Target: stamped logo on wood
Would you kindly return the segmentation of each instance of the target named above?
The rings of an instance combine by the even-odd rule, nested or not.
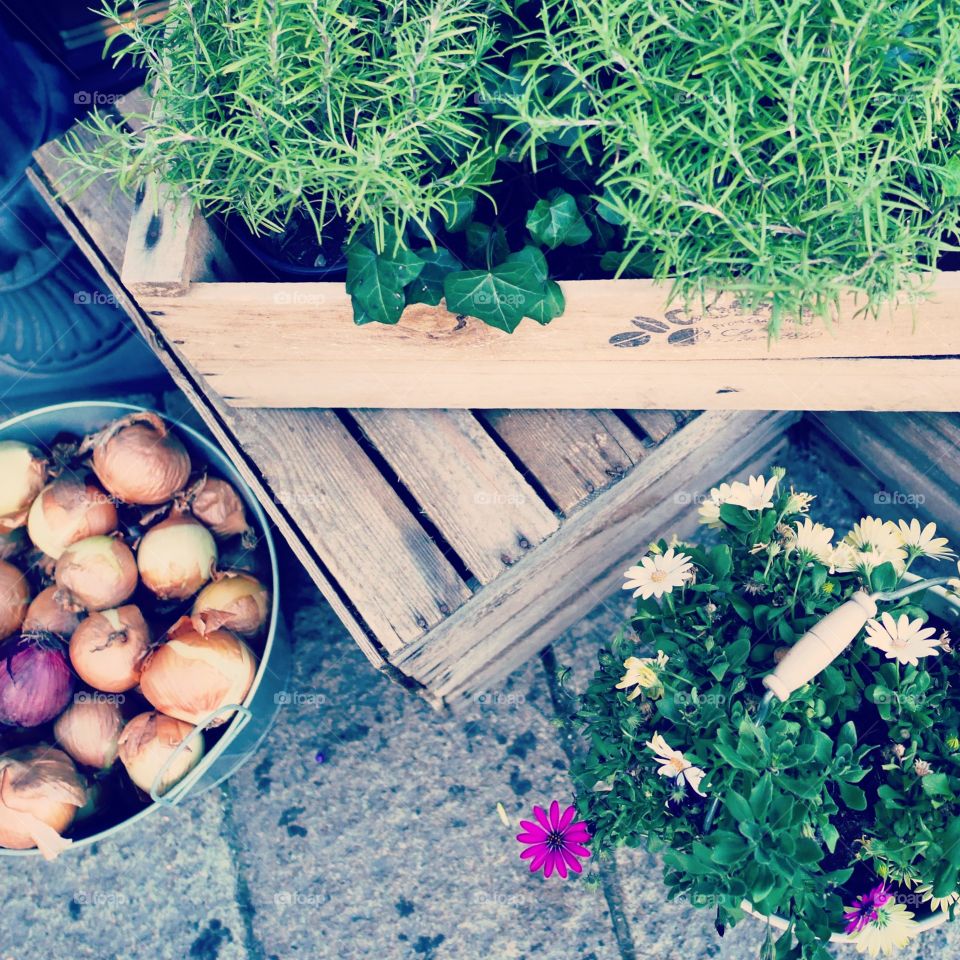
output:
[[[639,347],[654,341],[680,347],[712,340],[733,341],[752,341],[767,340],[771,311],[769,306],[759,307],[745,314],[741,301],[734,300],[727,304],[714,304],[699,313],[691,314],[679,309],[668,310],[662,320],[646,316],[637,316],[630,321],[636,329],[613,335],[608,339],[611,345],[621,348]],[[810,339],[822,332],[813,324],[785,324],[779,335],[780,339]]]

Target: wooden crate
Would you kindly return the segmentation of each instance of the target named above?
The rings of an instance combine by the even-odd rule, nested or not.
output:
[[[905,300],[878,318],[863,315],[852,297],[842,304],[841,319],[829,328],[819,319],[787,325],[777,342],[768,340],[768,313],[746,313],[729,299],[694,314],[668,302],[668,287],[645,280],[563,282],[567,312],[545,328],[527,320],[511,335],[443,309],[420,305],[407,308],[398,326],[356,325],[343,283],[245,283],[231,264],[214,231],[180,194],[160,187],[157,202],[141,201],[132,215],[122,275],[124,285],[161,334],[229,405],[243,407],[653,408],[823,410],[960,410],[960,273],[940,274],[929,299]]]
[[[106,283],[237,466],[370,661],[438,704],[456,702],[485,690],[598,604],[617,594],[622,572],[654,537],[691,523],[694,498],[727,475],[765,466],[784,449],[786,428],[799,417],[793,412],[714,411],[694,416],[663,411],[559,410],[359,410],[234,408],[227,405],[181,344],[170,341],[154,316],[140,309],[119,277],[127,231],[135,206],[103,181],[70,203],[55,199],[64,172],[54,143],[40,149],[30,177],[97,268]]]

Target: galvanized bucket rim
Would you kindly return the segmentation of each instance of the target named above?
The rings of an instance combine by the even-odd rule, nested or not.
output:
[[[252,512],[268,551],[271,571],[271,605],[269,625],[258,669],[243,706],[249,706],[265,675],[279,622],[279,569],[275,545],[266,516],[251,489],[222,449],[193,427],[163,413],[141,405],[109,400],[82,400],[53,404],[23,412],[0,423],[0,438],[6,430],[27,423],[33,418],[70,410],[89,410],[96,408],[118,413],[152,412],[188,436],[210,454],[213,462],[238,487],[246,507]],[[178,796],[178,800],[189,799],[190,788],[215,762],[226,750],[245,721],[239,712],[230,722],[215,745],[188,775],[187,788]],[[148,816],[169,808],[170,804],[154,801],[136,813],[120,822],[89,836],[73,841],[66,852],[76,850],[110,838]],[[0,847],[0,855],[29,857],[41,855],[37,849],[14,850]]]

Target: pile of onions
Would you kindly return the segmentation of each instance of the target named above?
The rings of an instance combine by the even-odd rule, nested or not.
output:
[[[27,524],[30,539],[41,552],[56,561],[68,546],[86,538],[113,533],[117,529],[118,517],[115,505],[106,493],[95,484],[73,474],[58,478],[42,490],[30,509]]]
[[[220,628],[225,628],[242,637],[250,638],[256,636],[263,628],[268,618],[270,602],[269,592],[259,580],[245,573],[228,572],[220,575],[200,592],[195,600],[191,615],[193,626],[201,633]]]
[[[29,584],[21,571],[13,565],[5,561],[0,561],[0,640],[5,639],[19,630],[27,612],[30,600]]]
[[[42,590],[31,602],[26,612],[21,629],[24,634],[49,634],[68,641],[80,623],[79,613],[81,609],[61,596],[57,587],[53,585]]]
[[[186,449],[158,415],[148,412],[137,412],[119,419],[91,439],[93,469],[105,489],[125,503],[141,505],[158,505],[170,500],[187,484],[191,470],[191,461]]]
[[[122,693],[133,689],[139,682],[143,663],[150,646],[150,630],[139,608],[133,604],[92,613],[82,622],[72,636],[69,648],[71,664],[82,680],[97,690],[110,693]]]
[[[0,442],[0,531],[7,532],[21,527],[26,521],[29,509],[47,479],[47,462],[33,446],[17,441],[5,440]]]
[[[194,516],[213,531],[217,536],[224,537],[238,536],[248,537],[251,533],[242,499],[233,487],[223,479],[205,476],[190,493],[190,508]]]
[[[137,565],[132,552],[123,540],[108,536],[94,536],[77,542],[66,549],[57,561],[55,577],[57,585],[69,599],[92,611],[116,607],[130,598],[137,586]]]
[[[43,744],[10,751],[0,756],[0,846],[15,849],[38,848],[45,859],[52,860],[73,842],[60,836],[71,824],[78,810],[86,801],[85,785],[68,755]]]
[[[124,723],[120,708],[114,701],[81,693],[74,702],[56,721],[54,731],[57,742],[76,762],[98,770],[110,769],[117,756],[119,739]]]
[[[175,513],[149,530],[143,538],[138,549],[137,564],[143,584],[161,599],[185,599],[194,595],[212,577],[217,561],[217,549],[215,541],[209,530],[196,520],[183,514]]]
[[[257,660],[244,642],[227,630],[213,630],[202,634],[194,628],[188,617],[182,617],[168,634],[166,641],[149,655],[141,672],[140,687],[145,698],[158,710],[172,717],[196,724],[226,705],[242,703],[251,687],[257,671]],[[216,727],[230,719],[226,712],[209,724]]]
[[[122,733],[119,742],[119,757],[132,781],[143,791],[150,792],[164,766],[179,746],[195,729],[189,724],[157,712],[148,712],[139,715],[129,722]],[[199,763],[205,751],[203,737],[196,736],[180,753],[176,761],[166,772],[163,778],[156,786],[158,794],[163,795]]]
[[[13,726],[34,727],[49,721],[61,713],[69,701],[74,688],[74,678],[59,643],[50,644],[29,638],[11,638],[0,644],[0,723]]]

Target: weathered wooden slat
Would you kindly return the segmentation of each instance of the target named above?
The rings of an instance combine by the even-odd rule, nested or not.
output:
[[[354,419],[448,542],[481,583],[487,584],[553,533],[559,527],[559,521],[468,410],[361,410],[353,412]]]
[[[800,417],[794,413],[737,413],[714,411],[705,413],[653,451],[619,483],[571,517],[533,556],[513,567],[433,631],[426,642],[418,640],[391,658],[397,667],[448,700],[481,688],[493,676],[504,674],[555,638],[559,633],[618,589],[622,573],[653,536],[671,533],[674,525],[696,513],[689,507],[693,500],[739,465],[754,462],[760,452],[778,442],[788,426]]]
[[[651,410],[645,411],[635,410],[633,411],[625,411],[627,417],[639,426],[653,442],[659,443],[678,429],[680,421],[683,417],[682,413],[666,410]]]
[[[477,413],[522,463],[527,472],[566,516],[589,497],[619,479],[645,455],[647,447],[611,410],[491,410]]]
[[[291,414],[283,411],[232,410],[203,385],[203,378],[165,340],[132,299],[117,275],[125,252],[116,238],[125,238],[134,203],[105,182],[98,182],[66,207],[55,199],[64,173],[59,148],[48,144],[35,155],[38,169],[29,170],[31,180],[92,263],[117,300],[197,410],[372,663],[384,667],[384,651],[417,636],[469,596],[469,591],[392,491],[339,422],[332,423],[329,418],[312,419],[314,411],[304,411],[297,422],[314,454],[355,469],[336,478],[346,502],[364,488],[359,498],[379,507],[379,521],[387,525],[378,530],[364,517],[358,525],[359,532],[376,530],[363,545],[351,541],[343,529],[323,532],[328,539],[317,539],[318,545],[333,542],[335,553],[322,557],[311,540],[316,521],[313,506],[301,496],[287,503],[276,489],[291,490],[294,474],[308,477],[308,489],[328,468],[325,461],[309,459],[309,449],[300,463],[288,462],[285,450],[274,451],[268,479],[243,447],[263,451],[269,438],[278,443],[288,430]],[[416,599],[404,602],[398,611],[386,610],[379,577],[401,586],[411,576]],[[336,555],[341,575],[353,578],[349,591],[339,584],[325,561]],[[395,550],[385,550],[387,540]]]

